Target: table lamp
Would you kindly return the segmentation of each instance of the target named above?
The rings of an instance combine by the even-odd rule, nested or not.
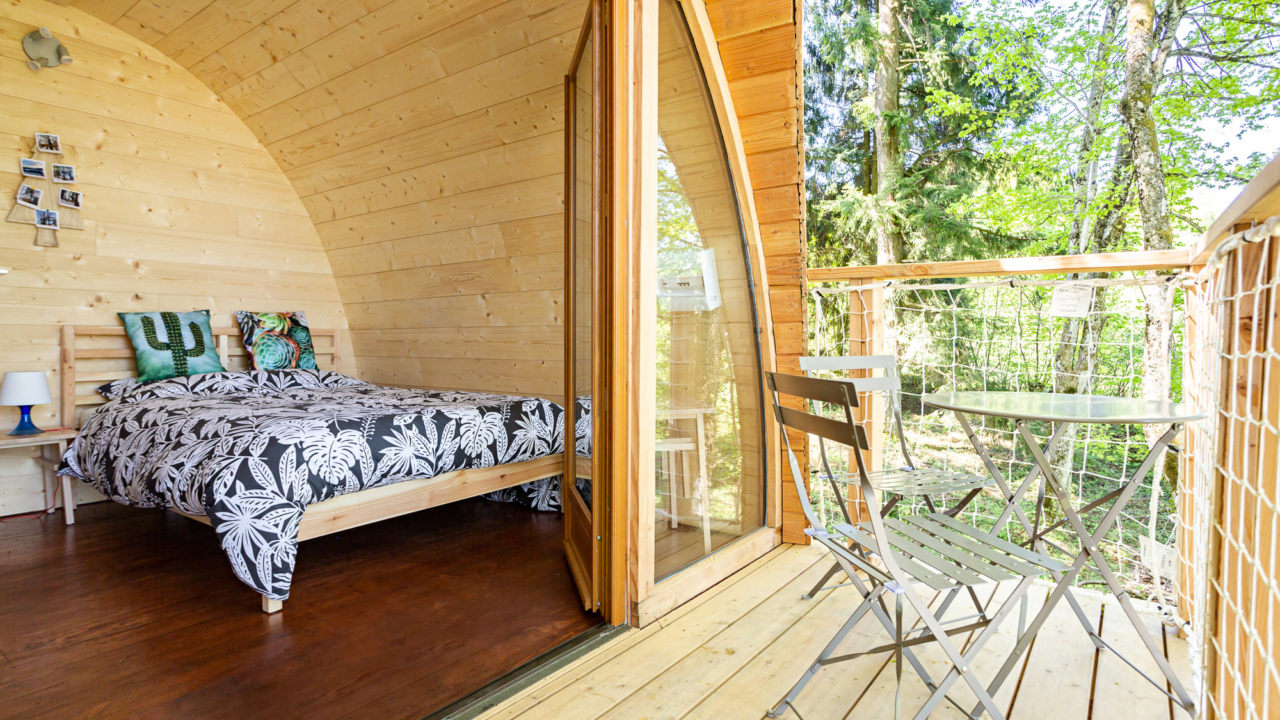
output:
[[[9,435],[14,436],[38,434],[44,432],[36,427],[31,420],[30,413],[32,406],[52,402],[45,371],[11,371],[4,374],[3,380],[0,384],[0,406],[19,406],[21,413],[21,419],[18,425]]]

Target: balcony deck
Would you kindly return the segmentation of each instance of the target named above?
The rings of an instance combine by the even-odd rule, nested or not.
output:
[[[850,587],[828,591],[811,600],[800,599],[829,565],[820,548],[783,545],[701,596],[645,629],[631,631],[483,715],[484,720],[511,719],[635,720],[641,718],[758,719],[782,697],[854,608],[859,597]],[[1059,605],[1022,662],[996,697],[1009,718],[1020,720],[1048,718],[1145,720],[1186,718],[1186,714],[1109,652],[1098,654],[1065,602]],[[894,671],[887,654],[863,658],[824,669],[797,702],[806,720],[893,717]],[[1140,642],[1118,607],[1098,593],[1078,591],[1082,606],[1102,627],[1103,636],[1142,667]],[[1018,619],[1014,613],[973,665],[980,678],[990,678],[1013,644]],[[870,616],[845,641],[840,650],[852,652],[886,641]],[[908,667],[904,670],[903,715],[910,718],[928,696],[925,687]],[[1186,642],[1165,632],[1165,651],[1182,678],[1189,679]],[[949,665],[935,645],[925,645],[920,658],[941,677]],[[1031,613],[1037,612],[1047,593],[1045,586],[1031,591]],[[961,718],[965,715],[945,702],[933,717]],[[958,683],[951,694],[970,708],[974,697]],[[979,588],[980,597],[1010,591],[1008,585]],[[1148,622],[1157,638],[1161,637],[1158,621],[1152,616]],[[950,617],[966,615],[958,598]],[[1155,663],[1148,660],[1143,669],[1155,675]]]

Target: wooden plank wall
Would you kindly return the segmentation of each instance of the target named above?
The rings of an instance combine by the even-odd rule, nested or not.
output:
[[[806,350],[806,272],[807,260],[804,225],[804,165],[802,85],[801,3],[797,0],[708,0],[707,9],[714,29],[741,129],[765,253],[778,366],[780,372],[800,374],[798,359]],[[782,517],[784,541],[808,544],[803,531],[806,524],[795,494],[793,481],[784,461]],[[793,434],[790,441],[797,450],[807,447],[802,435]]]
[[[355,357],[363,379],[386,384],[560,396],[563,375],[562,336],[563,79],[587,5],[577,0],[459,0],[447,3],[416,0],[263,0],[247,4],[236,0],[143,2],[106,0],[59,0],[80,7],[150,43],[186,67],[229,105],[271,152],[298,191],[328,254],[349,319]]]
[[[216,326],[232,326],[234,310],[305,310],[314,326],[346,328],[345,315],[326,254],[299,198],[276,163],[241,120],[192,74],[125,32],[86,15],[39,0],[0,0],[0,189],[6,215],[20,181],[17,158],[29,154],[35,131],[59,133],[68,161],[77,166],[77,190],[84,192],[85,231],[59,231],[60,248],[35,248],[33,227],[0,222],[0,266],[11,270],[0,278],[0,370],[42,370],[48,372],[55,403],[35,408],[38,425],[58,427],[59,324],[113,325],[118,311],[210,309]],[[43,506],[43,486],[34,448],[0,453],[0,515],[35,511]],[[65,44],[75,62],[36,73],[25,66],[20,37],[41,26],[49,27]],[[0,432],[18,421],[14,408],[0,408]]]

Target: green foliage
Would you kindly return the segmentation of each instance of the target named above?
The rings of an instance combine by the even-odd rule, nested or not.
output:
[[[904,39],[902,50],[900,108],[889,120],[901,131],[905,160],[904,175],[892,203],[876,192],[873,80],[877,61],[874,4],[840,0],[809,3],[806,54],[806,152],[808,160],[808,221],[811,266],[875,263],[874,228],[891,220],[905,232],[911,259],[955,259],[1014,249],[1021,239],[988,230],[959,203],[1001,169],[989,161],[987,148],[998,129],[1016,125],[1027,113],[1038,90],[1036,79],[1018,78],[1013,82],[990,82],[975,60],[984,52],[983,40],[969,35],[957,16],[953,0],[924,0],[903,3]]]
[[[806,86],[810,262],[811,266],[874,264],[876,224],[893,217],[908,231],[909,258],[918,261],[1064,253],[1076,210],[1074,181],[1079,165],[1093,77],[1102,77],[1102,95],[1093,145],[1084,155],[1089,194],[1082,218],[1086,228],[1119,200],[1124,202],[1129,231],[1107,250],[1141,247],[1132,195],[1116,196],[1106,182],[1127,140],[1118,107],[1123,82],[1124,14],[1112,36],[1102,37],[1105,2],[1008,3],[1001,0],[904,0],[901,110],[893,119],[904,135],[907,171],[894,206],[876,196],[873,79],[876,60],[875,4],[850,0],[815,0],[807,5]],[[1217,124],[1240,133],[1274,124],[1280,107],[1280,28],[1269,0],[1210,0],[1190,7],[1172,28],[1171,0],[1157,3],[1157,35],[1169,41],[1152,59],[1159,79],[1154,110],[1174,230],[1191,236],[1204,230],[1194,208],[1193,189],[1244,183],[1269,159],[1262,152],[1238,157],[1208,132]]]

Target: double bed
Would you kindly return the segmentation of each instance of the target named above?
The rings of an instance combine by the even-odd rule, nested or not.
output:
[[[76,385],[119,375],[98,389],[104,402],[85,418],[80,433],[65,454],[58,472],[86,481],[117,502],[138,507],[167,508],[211,526],[237,577],[262,595],[264,612],[278,611],[289,595],[298,541],[447,503],[558,476],[563,468],[563,408],[548,399],[464,392],[440,392],[377,386],[329,370],[254,370],[206,373],[141,384],[126,371],[77,374],[77,364],[124,356],[105,347],[77,348],[77,338],[120,336],[119,328],[64,327],[63,398],[75,398]],[[98,403],[92,396],[81,396],[80,405]]]

